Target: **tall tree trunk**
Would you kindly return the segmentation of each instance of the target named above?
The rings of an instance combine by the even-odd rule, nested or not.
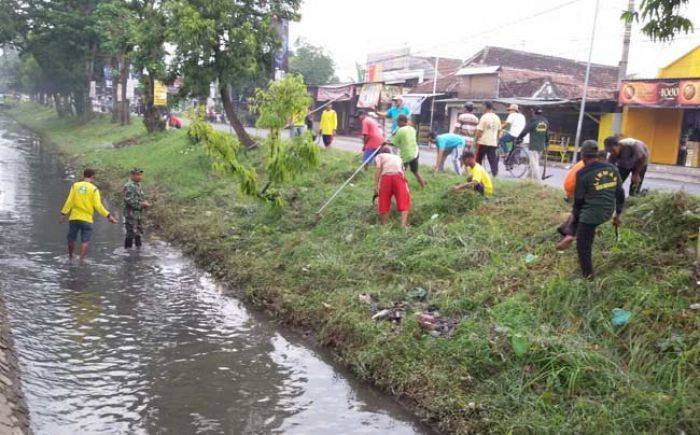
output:
[[[110,60],[110,66],[112,89],[111,93],[112,99],[112,110],[111,122],[115,123],[119,122],[120,116],[119,117],[120,111],[119,107],[118,82],[115,73],[118,69],[118,65],[119,61],[117,57],[112,57]]]
[[[97,41],[93,40],[89,42],[89,54],[87,57],[85,67],[85,81],[84,88],[77,97],[81,98],[80,106],[82,106],[81,118],[85,120],[91,119],[93,115],[92,104],[92,100],[90,96],[90,85],[94,75],[94,67],[97,51]]]
[[[144,123],[149,133],[161,131],[165,130],[165,122],[160,117],[160,113],[158,109],[154,104],[154,85],[155,81],[153,73],[149,71],[149,74],[144,76],[143,81],[144,79]]]
[[[255,148],[257,145],[248,134],[239,119],[237,115],[228,90],[228,86],[219,79],[219,88],[224,110],[231,126],[234,130],[238,138],[244,145],[247,149]]]
[[[128,78],[129,63],[128,59],[126,55],[122,55],[120,67],[120,72],[119,81],[121,85],[121,97],[120,124],[125,125],[129,123],[129,100],[127,100],[127,89],[126,89]]]

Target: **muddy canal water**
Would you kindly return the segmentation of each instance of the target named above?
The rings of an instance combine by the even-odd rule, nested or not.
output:
[[[82,267],[68,263],[64,251],[66,227],[58,224],[58,213],[72,179],[52,152],[41,146],[36,137],[7,119],[0,118],[0,294],[6,301],[34,432],[42,434],[154,433],[163,434],[247,434],[270,433],[311,434],[400,434],[423,433],[427,430],[390,399],[349,379],[346,373],[330,364],[327,358],[269,321],[245,309],[238,300],[222,294],[220,286],[171,245],[150,239],[142,251],[126,253],[122,247],[123,228],[98,218],[88,261]]]

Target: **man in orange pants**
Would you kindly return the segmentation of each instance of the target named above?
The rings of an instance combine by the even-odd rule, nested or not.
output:
[[[378,211],[381,223],[386,225],[391,209],[391,199],[394,197],[400,217],[402,227],[408,228],[408,217],[411,205],[411,197],[407,182],[405,178],[403,161],[400,156],[392,154],[389,147],[384,146],[378,151],[378,155],[375,157],[376,167],[375,181],[378,194]]]

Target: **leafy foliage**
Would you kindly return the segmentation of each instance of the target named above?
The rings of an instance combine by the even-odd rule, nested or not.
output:
[[[689,0],[642,0],[639,11],[634,12],[626,11],[622,14],[622,18],[627,21],[641,21],[646,22],[641,30],[646,35],[655,41],[672,41],[679,32],[688,33],[695,31],[691,20],[682,16],[680,13],[681,8],[689,3]]]
[[[289,75],[280,81],[271,82],[267,90],[257,89],[252,106],[260,113],[259,127],[272,129],[272,133],[266,143],[268,150],[265,166],[265,173],[268,179],[266,185],[259,191],[256,181],[259,177],[254,168],[243,165],[239,160],[240,142],[230,135],[216,130],[209,124],[204,121],[204,109],[200,108],[191,114],[193,121],[188,130],[187,135],[191,142],[202,144],[207,154],[212,160],[212,167],[219,172],[238,178],[242,193],[251,196],[256,196],[279,206],[283,205],[284,201],[278,190],[282,184],[292,180],[299,174],[318,165],[319,161],[319,149],[308,136],[289,141],[281,141],[280,132],[294,113],[304,113],[310,102],[310,98],[300,76]]]
[[[295,50],[289,59],[289,71],[303,76],[306,83],[312,85],[323,85],[338,79],[334,78],[335,66],[332,57],[325,52],[322,47],[313,45],[300,38],[295,42]]]

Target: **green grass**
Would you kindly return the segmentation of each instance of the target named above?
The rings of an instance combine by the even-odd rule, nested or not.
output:
[[[554,250],[555,228],[569,210],[558,191],[537,185],[496,180],[496,195],[489,200],[445,194],[455,176],[428,177],[429,186],[421,192],[410,178],[414,204],[409,232],[399,228],[395,215],[391,226],[379,227],[371,201],[371,172],[365,173],[339,197],[317,224],[313,212],[356,167],[355,157],[339,151],[324,152],[320,169],[301,176],[282,191],[289,206],[279,211],[239,195],[238,186],[211,173],[209,161],[199,148],[188,144],[183,130],[147,137],[139,121],[122,129],[101,118],[84,125],[55,118],[51,110],[28,104],[12,110],[11,116],[41,132],[75,163],[99,168],[102,186],[119,186],[132,165],[146,169],[146,190],[154,193],[156,205],[149,217],[165,237],[174,240],[216,276],[243,290],[246,299],[293,325],[313,330],[321,343],[335,348],[339,359],[359,376],[414,404],[416,411],[450,432],[539,433],[700,433],[698,313],[688,307],[698,301],[697,273],[693,264],[700,220],[700,200],[681,194],[655,194],[630,201],[618,244],[610,225],[602,225],[595,246],[596,282],[580,280],[574,252],[559,254]],[[437,306],[441,314],[462,319],[451,338],[435,338],[421,333],[413,313],[426,307],[409,300],[405,293],[417,285],[429,290],[428,304]],[[399,326],[371,321],[369,308],[357,299],[362,292],[372,293],[382,306],[405,300],[411,305],[405,321]],[[621,307],[634,313],[628,326],[613,327],[610,311]],[[133,138],[136,144],[118,149],[111,144]],[[248,161],[258,162],[260,150],[246,155]],[[525,263],[527,253],[537,255],[536,262]]]

